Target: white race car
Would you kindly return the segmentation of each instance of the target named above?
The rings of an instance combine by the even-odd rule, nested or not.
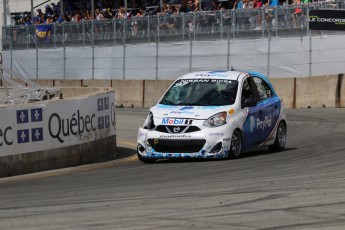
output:
[[[221,71],[211,72],[204,71],[186,74],[175,81],[156,105],[152,107],[143,125],[139,130],[137,140],[137,155],[140,160],[147,163],[160,159],[185,158],[203,158],[207,159],[216,158],[239,157],[240,153],[268,146],[270,150],[279,151],[284,149],[286,141],[287,123],[282,101],[277,95],[267,77],[257,72]]]

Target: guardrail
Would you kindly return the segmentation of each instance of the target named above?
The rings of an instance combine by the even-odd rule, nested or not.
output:
[[[7,27],[3,27],[3,33],[2,42],[4,50],[15,49],[51,48],[71,46],[89,46],[109,44],[125,44],[146,42],[200,40],[221,39],[229,37],[233,39],[240,38],[256,38],[274,36],[302,36],[308,34],[308,12],[312,9],[345,9],[345,0],[341,0],[334,2],[321,2],[298,5],[284,5],[274,8],[262,8],[250,9],[228,10],[213,12],[197,12],[167,16],[157,16],[133,17],[122,19],[85,21],[79,22],[55,24],[35,25],[24,27],[15,26]],[[297,8],[302,10],[300,14],[295,14]],[[47,28],[42,32],[39,28],[43,26]]]

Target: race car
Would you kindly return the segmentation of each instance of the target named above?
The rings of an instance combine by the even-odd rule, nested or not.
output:
[[[238,158],[241,153],[266,147],[273,151],[281,151],[285,148],[287,132],[287,122],[281,98],[275,92],[268,78],[259,72],[225,71],[201,71],[187,74],[177,79],[170,87],[156,105],[151,108],[143,126],[139,128],[137,139],[137,156],[142,162],[151,163],[159,159],[202,158],[206,159],[227,158]]]

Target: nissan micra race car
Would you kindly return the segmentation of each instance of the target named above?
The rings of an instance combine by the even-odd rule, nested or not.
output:
[[[264,147],[274,151],[280,151],[284,149],[286,141],[287,123],[282,101],[277,95],[267,77],[257,72],[222,71],[212,72],[203,71],[186,74],[175,81],[156,105],[151,108],[143,126],[139,130],[137,140],[137,155],[140,160],[147,163],[160,159],[187,158],[202,158],[209,159],[230,157],[235,158],[239,157],[241,153]]]

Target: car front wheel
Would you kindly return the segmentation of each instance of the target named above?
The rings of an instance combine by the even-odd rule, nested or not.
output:
[[[239,130],[234,130],[233,134],[232,134],[230,150],[229,157],[232,158],[238,158],[240,155],[242,148],[242,139],[241,134]]]
[[[145,163],[153,163],[156,161],[153,159],[147,158],[142,156],[139,152],[140,151],[140,147],[138,144],[137,151],[137,156],[139,160]]]

